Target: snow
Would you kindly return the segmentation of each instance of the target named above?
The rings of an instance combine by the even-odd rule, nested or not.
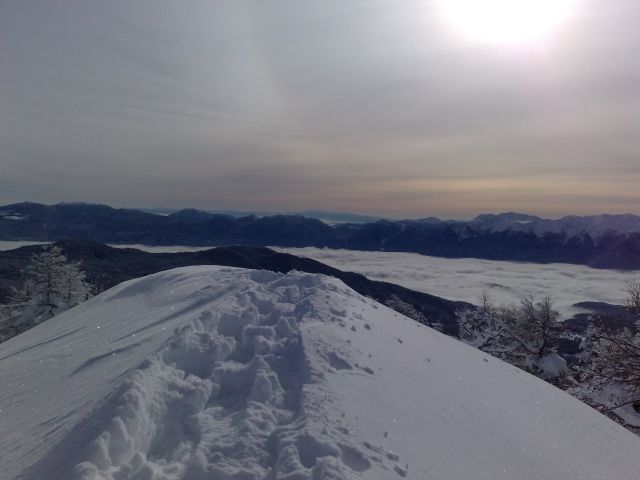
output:
[[[546,355],[534,362],[535,366],[540,370],[545,378],[556,378],[567,371],[567,361],[556,353],[551,353]]]
[[[4,479],[124,480],[285,479],[293,480],[414,478],[435,480],[634,479],[640,470],[640,439],[569,395],[536,378],[413,321],[354,292],[336,279],[304,273],[282,274],[209,266],[177,269],[126,282],[61,315],[0,345],[0,443]]]
[[[539,236],[549,233],[560,233],[572,236],[587,234],[597,239],[608,232],[627,233],[640,232],[640,216],[629,214],[605,214],[586,216],[577,216],[571,215],[556,219],[545,219],[524,214],[513,213],[497,214],[483,214],[468,222],[464,222],[457,224],[463,226],[467,224],[473,227],[494,231],[501,231],[508,230],[532,232]]]
[[[27,217],[21,215],[11,211],[0,210],[0,219],[8,220],[21,221],[26,219]]]

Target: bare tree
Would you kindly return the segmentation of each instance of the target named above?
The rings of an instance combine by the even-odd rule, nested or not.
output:
[[[627,294],[625,305],[628,311],[633,314],[640,315],[640,282],[636,281],[629,281],[626,288]]]
[[[464,310],[457,313],[460,338],[467,343],[519,367],[546,378],[559,376],[566,368],[566,362],[557,355],[559,339],[563,332],[563,325],[557,321],[558,314],[553,308],[552,300],[548,297],[539,302],[530,297],[522,298],[520,306],[502,307],[496,308],[484,292],[481,297],[479,306],[475,309]]]
[[[582,342],[582,357],[580,362],[573,366],[561,387],[632,431],[639,433],[638,422],[640,418],[640,333],[635,329],[629,327],[629,320],[603,313],[593,312],[591,324]],[[632,282],[627,285],[625,306],[629,314],[640,315],[640,288],[638,282]],[[629,419],[635,417],[634,421],[629,424]]]
[[[512,332],[514,337],[521,346],[524,352],[533,354],[541,357],[557,351],[560,336],[564,330],[563,325],[557,321],[559,314],[553,308],[553,303],[550,297],[544,297],[541,301],[537,301],[532,297],[525,297],[521,299],[520,308],[516,311],[512,321]]]
[[[598,397],[600,401],[590,402],[602,410],[615,410],[625,405],[633,404],[636,410],[640,412],[640,333],[633,331],[629,328],[617,328],[612,319],[602,314],[594,314],[593,323],[584,343],[585,347],[583,381],[590,387],[587,392],[587,396],[592,399]],[[640,284],[633,282],[628,285],[625,305],[630,314],[640,314]],[[607,402],[602,401],[604,391],[608,391]]]

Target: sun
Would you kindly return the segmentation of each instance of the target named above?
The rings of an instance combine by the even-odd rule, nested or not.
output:
[[[577,0],[439,0],[439,9],[449,24],[460,34],[469,40],[485,44],[502,46],[531,45],[545,41],[572,16]]]

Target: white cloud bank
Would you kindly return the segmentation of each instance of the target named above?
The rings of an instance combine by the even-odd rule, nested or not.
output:
[[[620,304],[624,301],[626,283],[631,280],[640,280],[640,271],[625,272],[614,270],[595,269],[584,266],[565,264],[541,264],[473,259],[447,259],[408,253],[356,251],[312,248],[286,248],[270,247],[278,251],[311,258],[339,269],[360,273],[371,279],[391,282],[405,287],[450,299],[476,303],[482,291],[486,290],[497,304],[510,304],[518,301],[523,295],[532,295],[538,298],[548,295],[554,299],[556,309],[565,317],[573,316],[578,310],[572,307],[574,303],[585,301],[598,301]],[[169,253],[204,250],[211,247],[167,246],[158,247],[135,244],[131,245],[112,245],[121,248],[128,247],[156,253]],[[0,250],[14,248],[36,242],[0,242]]]
[[[540,264],[472,259],[449,259],[432,257],[409,253],[372,252],[310,248],[276,248],[276,250],[314,259],[340,269],[360,273],[371,279],[395,283],[405,287],[454,300],[461,300],[476,303],[482,291],[486,290],[494,301],[500,304],[510,304],[518,301],[523,295],[532,295],[539,298],[548,295],[554,299],[556,308],[564,316],[571,316],[577,312],[571,305],[583,301],[598,301],[621,304],[625,296],[625,285],[627,281],[640,278],[640,271],[630,272],[595,269],[584,266],[565,264]]]

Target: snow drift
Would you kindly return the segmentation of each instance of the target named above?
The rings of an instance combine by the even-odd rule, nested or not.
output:
[[[123,283],[82,305],[0,345],[0,446],[4,479],[141,480],[374,479],[405,478],[442,480],[637,479],[640,471],[640,439],[568,395],[531,376],[419,324],[353,292],[338,280],[308,273],[282,274],[216,267],[188,267]]]

